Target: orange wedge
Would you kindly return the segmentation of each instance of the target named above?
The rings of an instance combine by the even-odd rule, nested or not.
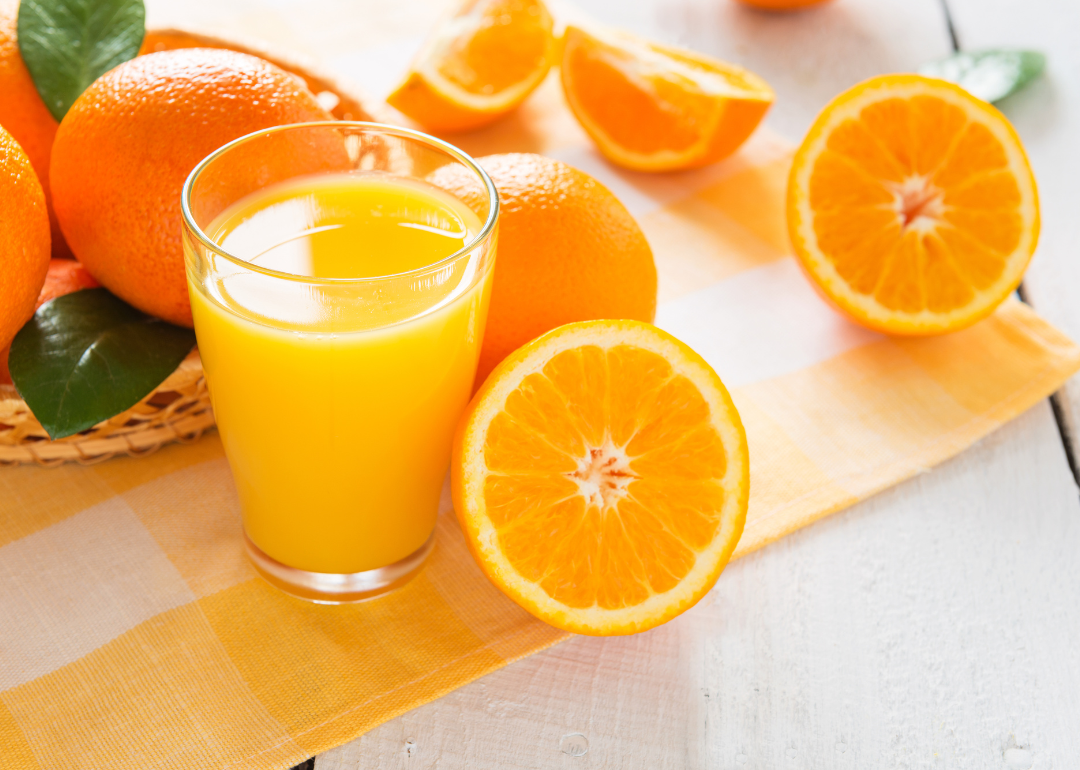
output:
[[[564,325],[518,349],[495,369],[464,413],[455,438],[451,477],[455,508],[473,556],[487,576],[514,601],[546,622],[572,632],[595,635],[633,634],[666,622],[695,604],[714,584],[739,540],[746,516],[749,482],[746,436],[738,414],[721,380],[702,358],[671,336],[644,322],[600,320]]]
[[[441,132],[454,132],[474,129],[493,122],[519,105],[544,80],[554,57],[555,42],[552,17],[541,0],[465,0],[451,17],[442,23],[417,57],[402,83],[387,99],[388,103],[429,130]]]
[[[800,263],[826,297],[858,322],[886,333],[910,335],[936,334],[963,328],[990,314],[1018,285],[1036,246],[1041,225],[1036,184],[1019,137],[1001,112],[952,83],[916,75],[887,75],[868,80],[835,98],[818,117],[795,156],[788,185],[787,216],[792,243]]]
[[[573,26],[566,27],[560,73],[567,101],[579,122],[609,160],[626,168],[644,171],[676,170],[703,166],[732,154],[754,131],[773,102],[774,92],[764,80],[744,69],[693,52],[655,44],[623,32],[589,31]]]

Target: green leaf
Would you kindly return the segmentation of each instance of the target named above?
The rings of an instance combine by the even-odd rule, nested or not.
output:
[[[949,57],[921,66],[919,73],[928,76],[943,79],[957,84],[977,97],[989,102],[994,103],[1021,89],[1041,73],[1045,67],[1045,56],[1037,51],[1002,50],[957,53]]]
[[[92,82],[107,71],[137,55],[145,33],[145,9],[143,0],[21,0],[18,14],[17,37],[22,57],[45,104],[56,119],[61,120],[74,102]]]
[[[177,368],[195,344],[194,332],[142,313],[102,288],[78,291],[55,299],[43,305],[15,336],[9,354],[9,370],[17,390],[52,439],[73,435],[126,410],[148,395]]]

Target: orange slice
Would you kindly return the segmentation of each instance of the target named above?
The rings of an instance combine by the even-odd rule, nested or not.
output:
[[[539,85],[549,71],[554,55],[555,43],[552,17],[541,0],[467,0],[437,30],[421,51],[401,85],[387,98],[388,103],[429,130],[451,132],[470,130],[490,123],[514,109]]]
[[[471,551],[485,574],[514,601],[549,624],[580,634],[611,635],[640,632],[670,620],[696,603],[714,585],[740,537],[746,516],[749,481],[746,437],[738,413],[720,379],[700,356],[671,336],[642,321],[585,321],[560,327],[518,349],[493,371],[464,414],[455,439],[451,477],[455,508]]]
[[[818,117],[795,156],[788,186],[787,213],[791,240],[800,263],[826,297],[861,324],[887,333],[913,335],[937,334],[963,328],[990,314],[1018,285],[1035,248],[1041,228],[1036,183],[1019,137],[1001,112],[951,83],[916,75],[887,75],[868,80],[835,98]]]
[[[744,69],[693,52],[655,44],[624,32],[589,31],[571,25],[566,28],[561,66],[562,83],[568,104],[581,124],[608,160],[633,170],[658,171],[692,168],[715,162],[733,153],[753,132],[774,100],[774,93],[764,80]]]

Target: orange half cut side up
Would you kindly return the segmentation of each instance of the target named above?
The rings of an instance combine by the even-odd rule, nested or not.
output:
[[[739,540],[745,520],[749,485],[746,437],[738,413],[721,381],[703,359],[679,341],[649,324],[635,321],[589,321],[562,326],[519,349],[496,368],[469,406],[456,435],[452,474],[455,507],[472,552],[486,575],[517,603],[550,624],[580,634],[609,635],[639,632],[667,621],[694,605],[714,584]]]

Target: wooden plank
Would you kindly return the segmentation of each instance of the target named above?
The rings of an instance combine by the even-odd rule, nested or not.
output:
[[[946,767],[959,769],[1063,767],[1080,755],[1080,659],[1073,648],[1080,635],[1080,506],[1045,402],[974,448],[939,469],[819,523],[729,566],[710,597],[682,617],[652,632],[628,638],[576,638],[424,705],[317,759],[315,769],[440,768],[778,768]]]
[[[1042,230],[1039,248],[1024,281],[1025,298],[1044,316],[1074,339],[1080,339],[1080,252],[1080,189],[1075,182],[1080,176],[1080,154],[1077,150],[1077,138],[1080,134],[1080,51],[1076,37],[1080,25],[1080,4],[1067,0],[1033,0],[1021,4],[1007,0],[948,0],[961,46],[967,50],[994,47],[1021,47],[1044,51],[1048,58],[1047,71],[1041,79],[998,105],[1013,122],[1025,144],[1039,184],[1042,216]],[[1071,379],[1058,400],[1074,457],[1080,457],[1080,378]]]

